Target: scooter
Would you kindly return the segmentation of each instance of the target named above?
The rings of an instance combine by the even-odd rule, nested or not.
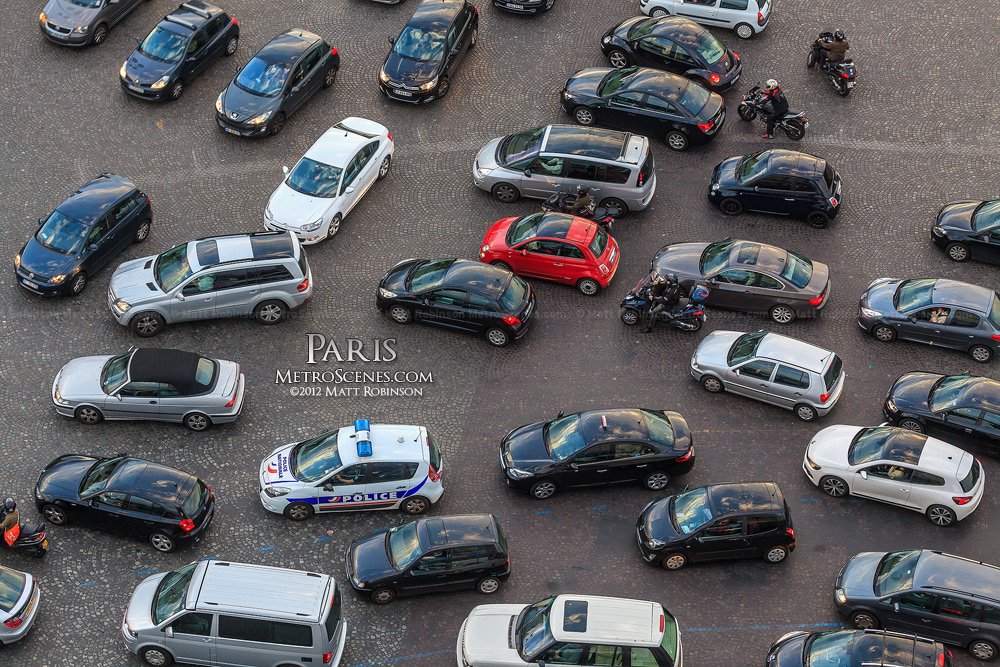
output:
[[[763,93],[762,86],[758,84],[751,88],[743,98],[737,109],[740,118],[746,121],[752,121],[759,116],[764,120],[765,116],[764,110],[766,104]],[[776,128],[780,129],[792,140],[801,140],[805,135],[805,131],[808,126],[808,119],[805,112],[789,111],[776,121]]]
[[[26,551],[38,558],[44,557],[48,548],[48,540],[45,536],[43,523],[33,524],[20,524],[19,519],[19,510],[15,507],[11,510],[14,516],[8,520],[9,512],[2,517],[4,524],[10,525],[0,540],[0,548],[10,550],[21,550]]]
[[[701,329],[707,318],[704,311],[703,302],[708,298],[709,290],[705,285],[697,285],[692,289],[689,297],[680,299],[677,305],[670,311],[665,310],[657,313],[657,322],[662,322],[679,329],[686,331],[695,332]],[[621,310],[620,317],[623,323],[629,326],[633,326],[644,320],[648,298],[648,290],[652,284],[654,272],[640,281],[624,298],[620,305]]]
[[[552,211],[564,213],[568,213],[571,206],[576,200],[577,195],[573,193],[564,191],[551,195],[542,205],[542,210],[547,212]],[[596,207],[595,201],[591,199],[586,210],[577,214],[578,216],[593,220],[610,233],[614,220],[605,207]]]
[[[852,58],[846,58],[840,61],[832,63],[826,60],[820,67],[821,71],[826,72],[829,76],[832,84],[841,96],[847,96],[856,84],[858,70]],[[809,46],[807,60],[807,68],[813,69],[819,61],[822,43],[833,41],[833,33],[824,32]]]

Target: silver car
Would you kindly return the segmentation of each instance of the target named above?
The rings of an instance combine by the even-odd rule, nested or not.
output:
[[[39,605],[39,590],[36,580],[29,574],[0,566],[0,646],[18,641],[28,633],[36,617]]]
[[[263,324],[270,325],[283,321],[289,312],[303,305],[312,296],[312,276],[302,248],[294,233],[287,232],[259,232],[204,238],[177,246],[158,256],[145,257],[121,264],[112,275],[107,303],[115,319],[141,337],[155,336],[169,323],[217,318],[252,316]]]
[[[208,359],[193,353],[169,349],[131,349],[124,354],[82,357],[70,361],[57,373],[52,388],[52,400],[58,413],[89,425],[105,420],[155,420],[182,423],[192,431],[203,431],[211,425],[236,421],[242,409],[245,393],[245,379],[238,364],[230,361]]]
[[[842,392],[846,376],[841,359],[834,353],[796,339],[768,332],[745,333],[730,331],[716,331],[702,339],[691,361],[691,374],[710,393],[727,391],[791,410],[802,420],[811,421],[828,413],[837,402]]]

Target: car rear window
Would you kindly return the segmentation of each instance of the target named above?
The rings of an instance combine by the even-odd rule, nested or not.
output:
[[[833,355],[833,358],[827,370],[824,374],[824,380],[827,391],[831,391],[836,384],[841,374],[843,366],[843,362],[837,355]]]
[[[308,274],[309,266],[306,258],[306,254],[304,250],[300,248],[300,257],[298,261],[299,268],[302,272],[302,277],[305,278]]]
[[[427,439],[429,455],[429,465],[440,472],[441,466],[441,459],[442,459],[439,448],[432,436],[428,435]]]
[[[790,251],[787,254],[787,260],[785,266],[780,273],[781,277],[801,289],[806,287],[810,281],[813,271],[812,262],[808,259]]]
[[[960,482],[962,490],[965,492],[969,492],[976,486],[981,474],[981,467],[978,459],[974,459],[972,466],[967,476]]]
[[[332,641],[336,638],[335,633],[342,614],[342,600],[340,587],[337,586],[332,600],[330,610],[325,622],[326,633],[328,641]]]
[[[707,89],[696,83],[692,82],[686,88],[679,98],[679,103],[683,107],[693,116],[697,116],[711,98],[711,94]],[[722,54],[725,55],[724,49]]]
[[[4,568],[0,568],[0,610],[6,612],[10,612],[21,596],[24,590],[26,580],[26,576],[22,573]]]
[[[637,179],[637,187],[643,187],[653,176],[655,167],[654,160],[652,153],[647,148],[647,156],[640,169]]]
[[[676,620],[666,609],[661,607],[663,612],[664,624],[663,634],[660,645],[664,652],[666,652],[670,659],[674,661],[677,655],[678,633]]]
[[[508,554],[507,540],[505,534],[495,516],[494,518],[494,524],[496,535],[498,545],[500,546],[504,554]]]
[[[833,186],[835,174],[835,171],[829,163],[826,162],[823,175],[828,189],[831,191],[833,190]]]
[[[595,257],[600,258],[607,246],[609,236],[602,228],[598,228],[589,246],[591,251]]]
[[[185,517],[192,518],[198,514],[206,499],[208,494],[208,489],[202,481],[198,479],[192,492],[184,502],[181,509]]]
[[[498,301],[505,311],[510,312],[516,311],[524,301],[528,292],[528,286],[523,280],[514,275]]]

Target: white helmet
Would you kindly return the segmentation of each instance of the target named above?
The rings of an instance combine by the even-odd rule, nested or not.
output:
[[[769,89],[775,89],[779,87],[778,81],[777,80],[772,78],[773,79],[768,79],[765,84],[766,88]]]

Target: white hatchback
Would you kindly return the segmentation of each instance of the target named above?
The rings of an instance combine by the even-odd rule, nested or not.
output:
[[[708,26],[720,27],[734,30],[739,37],[748,39],[763,31],[769,21],[773,0],[639,0],[640,9],[646,14],[658,18],[669,15],[680,16]]]
[[[852,495],[888,503],[923,513],[936,525],[949,526],[969,516],[978,506],[983,496],[985,476],[979,461],[969,453],[942,441],[908,430],[886,425],[870,428],[836,424],[819,431],[808,445],[803,462],[803,469],[810,481],[828,495],[837,498]]]
[[[392,135],[384,126],[373,121],[350,116],[327,130],[309,149],[291,170],[283,166],[285,178],[271,196],[265,211],[265,227],[270,230],[292,231],[303,244],[315,244],[336,234],[343,220],[376,181],[382,180],[388,174],[394,150]]]

